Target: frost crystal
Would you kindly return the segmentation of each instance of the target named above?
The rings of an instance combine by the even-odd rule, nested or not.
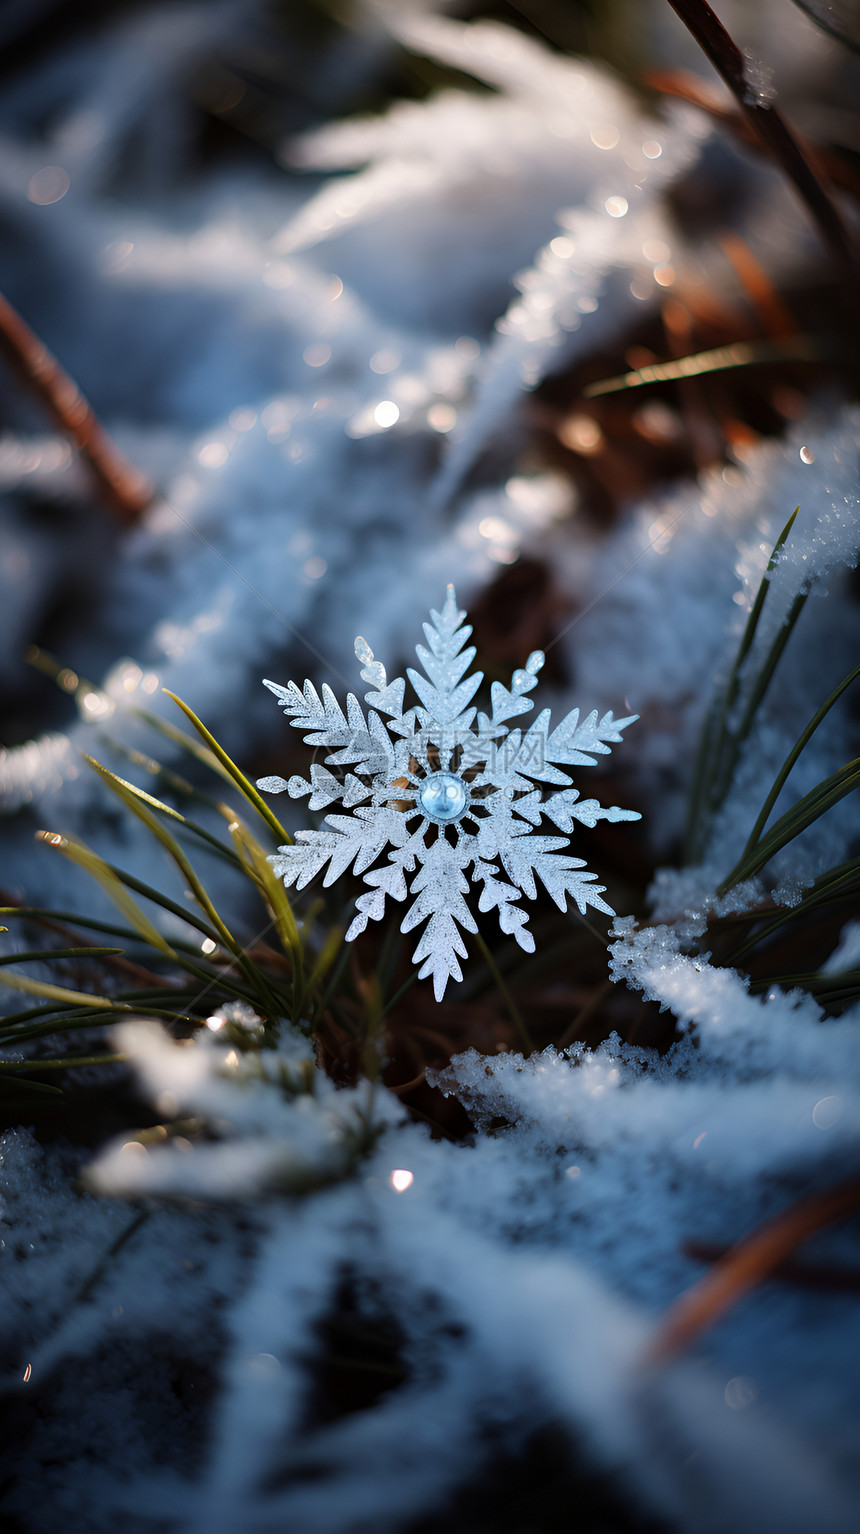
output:
[[[300,777],[260,779],[261,790],[310,797],[311,810],[337,802],[352,813],[325,816],[330,830],[298,831],[296,845],[282,847],[270,860],[287,886],[304,887],[327,866],[326,886],[352,866],[371,889],[357,899],[358,912],[345,936],[350,941],[384,913],[386,896],[412,902],[400,926],[403,933],[427,922],[412,959],[423,964],[418,978],[433,976],[436,999],[441,1000],[449,978],[462,979],[458,958],[467,955],[459,928],[474,933],[478,929],[464,897],[469,893],[468,868],[481,888],[479,910],[498,910],[500,927],[530,953],[535,949],[526,911],[514,904],[522,893],[534,900],[537,876],[563,912],[569,894],[583,915],[588,905],[614,915],[582,859],[563,854],[575,821],[592,828],[598,820],[635,820],[638,813],[581,799],[564,767],[594,764],[594,756],[607,754],[636,715],[620,720],[593,712],[583,719],[575,708],[552,730],[549,708],[542,711],[526,733],[505,722],[532,709],[527,693],[534,689],[545,655],[535,650],[508,687],[493,681],[489,716],[468,705],[483,679],[479,671],[467,676],[476,648],[463,648],[471,632],[449,584],[444,605],[424,627],[428,647],[416,646],[424,674],[409,667],[408,676],[420,703],[404,712],[405,679],[390,681],[364,638],[354,646],[367,684],[368,720],[355,696],[348,695],[345,715],[330,689],[265,682],[309,745],[332,748],[323,765],[313,764],[309,782]],[[534,835],[544,816],[565,835]],[[370,867],[390,848],[385,865]]]

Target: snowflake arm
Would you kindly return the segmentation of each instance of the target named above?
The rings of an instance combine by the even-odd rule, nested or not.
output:
[[[427,925],[413,954],[413,963],[423,962],[418,978],[433,977],[435,998],[441,1001],[449,978],[461,981],[462,975],[457,956],[465,957],[467,951],[458,930],[458,925],[471,933],[477,932],[477,925],[463,897],[470,887],[464,872],[472,853],[462,842],[454,848],[440,836],[431,846],[413,883],[411,893],[418,895],[400,925],[404,934],[427,919]]]
[[[598,720],[598,711],[594,710],[580,723],[580,709],[574,708],[546,738],[546,755],[548,761],[573,765],[595,765],[594,756],[609,754],[612,745],[622,741],[622,731],[638,719],[638,714],[616,721],[611,710]]]
[[[476,650],[466,644],[471,632],[450,585],[441,611],[432,611],[416,654],[423,670],[406,671],[418,701],[406,710],[406,680],[390,680],[363,637],[355,641],[368,710],[350,693],[344,712],[330,688],[266,683],[307,743],[328,753],[311,767],[309,777],[259,779],[260,790],[308,797],[311,810],[336,805],[347,813],[326,815],[326,829],[298,831],[295,845],[281,848],[270,860],[286,884],[303,888],[320,875],[327,886],[351,868],[369,888],[358,897],[348,942],[384,915],[387,899],[409,903],[400,926],[404,933],[424,924],[413,958],[441,1000],[449,981],[462,979],[459,960],[467,955],[463,934],[478,931],[467,900],[471,878],[479,890],[479,911],[496,911],[501,929],[529,953],[535,947],[522,897],[535,899],[538,880],[563,912],[569,896],[583,915],[588,907],[613,915],[595,874],[567,851],[574,825],[592,827],[600,820],[638,820],[638,813],[580,798],[567,769],[596,762],[635,720],[572,710],[553,730],[549,709],[542,710],[526,732],[507,724],[530,710],[544,656],[534,651],[507,687],[495,680],[490,689],[490,714],[478,713],[473,701],[483,676],[470,670]],[[538,832],[543,816],[563,835]]]
[[[347,712],[345,716],[328,684],[322,684],[322,699],[310,681],[306,681],[302,691],[292,681],[287,689],[267,680],[263,683],[275,694],[293,726],[303,732],[305,742],[315,747],[326,746],[335,748],[325,759],[327,765],[355,765],[358,770],[373,774],[385,771],[394,761],[393,746],[378,713],[371,711],[369,722],[365,718],[360,704],[353,694],[347,694]],[[283,791],[284,786],[294,796],[307,790],[296,787],[303,780],[263,779],[259,781],[271,792]]]
[[[294,884],[301,890],[328,865],[323,884],[329,886],[352,866],[356,873],[363,873],[390,843],[396,846],[408,837],[404,815],[396,809],[357,808],[354,816],[328,815],[326,821],[333,831],[299,830],[295,845],[282,847],[270,859],[275,871],[288,888]]]
[[[528,912],[521,907],[512,903],[520,899],[521,892],[509,883],[496,877],[498,870],[497,866],[475,859],[475,876],[484,883],[479,902],[479,911],[484,912],[497,909],[500,929],[506,934],[514,936],[519,946],[528,952],[535,952],[534,936],[528,929]]]
[[[415,650],[426,674],[426,678],[414,668],[407,668],[407,675],[423,706],[416,712],[425,729],[450,732],[468,729],[476,713],[474,708],[467,710],[467,706],[483,679],[483,674],[479,671],[461,681],[477,652],[473,646],[460,653],[471,632],[471,627],[462,623],[466,613],[458,609],[453,586],[449,586],[442,612],[431,611],[431,623],[423,625],[429,648],[418,645]]]
[[[596,875],[585,870],[584,860],[562,854],[559,850],[569,845],[566,837],[532,835],[529,825],[514,817],[508,807],[500,807],[481,826],[477,840],[482,854],[499,858],[509,880],[531,899],[537,898],[536,875],[561,911],[567,911],[566,897],[570,894],[583,916],[588,905],[610,915],[616,914],[602,898],[605,887],[595,883]]]
[[[542,811],[559,829],[567,834],[572,833],[574,821],[591,828],[600,820],[614,822],[639,820],[640,813],[615,806],[603,808],[596,799],[581,800],[576,788],[570,788],[552,796],[542,805]]]

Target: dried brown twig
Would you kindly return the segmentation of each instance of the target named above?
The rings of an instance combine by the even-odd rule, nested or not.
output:
[[[762,153],[766,151],[758,132],[742,113],[730,105],[722,91],[688,70],[678,69],[647,69],[642,77],[645,85],[662,94],[677,97],[698,107],[746,146]],[[826,177],[833,185],[860,197],[860,176],[840,151],[796,133],[795,137],[818,174]]]
[[[681,1352],[750,1290],[776,1273],[799,1244],[817,1231],[846,1217],[860,1207],[860,1179],[855,1179],[796,1203],[729,1249],[694,1286],[680,1296],[665,1315],[647,1351],[645,1362],[652,1364],[665,1363]]]
[[[780,165],[811,214],[825,243],[841,266],[856,275],[857,252],[837,207],[794,134],[753,76],[752,66],[730,36],[706,0],[669,0],[670,5],[689,30],[735,97],[741,112],[760,140]]]
[[[819,1291],[860,1293],[860,1269],[792,1259],[787,1259],[773,1269],[769,1277],[775,1281]],[[719,1244],[687,1239],[682,1245],[683,1254],[692,1260],[710,1265],[725,1256],[730,1248]]]
[[[144,475],[128,462],[103,429],[89,404],[71,378],[8,301],[0,294],[0,350],[24,385],[33,393],[60,429],[70,437],[81,456],[86,459],[98,482],[104,501],[118,519],[131,526],[153,499],[154,490]]]

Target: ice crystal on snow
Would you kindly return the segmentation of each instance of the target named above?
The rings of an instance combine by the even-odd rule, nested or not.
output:
[[[537,877],[563,912],[570,894],[583,915],[588,905],[613,915],[585,862],[564,852],[575,821],[592,828],[598,820],[638,820],[638,813],[581,799],[564,767],[594,764],[594,755],[607,754],[636,715],[619,720],[595,710],[582,720],[576,707],[552,730],[549,709],[543,709],[526,733],[505,722],[532,709],[531,692],[545,657],[534,651],[508,687],[492,683],[490,716],[469,705],[483,678],[479,671],[468,675],[476,650],[463,648],[471,632],[450,584],[441,613],[433,610],[417,653],[425,674],[409,667],[407,674],[420,703],[404,712],[405,680],[391,680],[362,637],[354,644],[368,691],[369,721],[354,695],[348,695],[345,715],[330,689],[266,683],[309,745],[332,748],[323,765],[313,764],[309,782],[301,777],[260,779],[260,789],[310,797],[311,810],[339,801],[351,815],[327,815],[328,831],[299,831],[296,845],[283,847],[270,859],[287,886],[304,887],[327,866],[326,886],[352,866],[371,888],[357,899],[358,912],[346,935],[350,941],[384,913],[386,897],[413,900],[400,926],[404,933],[427,921],[413,956],[422,979],[432,974],[437,1001],[442,998],[449,978],[462,979],[458,958],[467,955],[459,929],[478,931],[466,901],[469,867],[480,890],[479,910],[498,910],[500,927],[530,953],[535,949],[526,911],[516,904],[522,893],[534,900]],[[533,834],[544,816],[564,835]],[[387,864],[371,867],[389,847]],[[342,778],[330,768],[347,768]]]

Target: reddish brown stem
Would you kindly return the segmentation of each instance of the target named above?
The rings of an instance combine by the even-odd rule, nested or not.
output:
[[[788,1259],[775,1267],[769,1277],[773,1280],[816,1290],[860,1293],[860,1269],[851,1269],[830,1264]],[[682,1242],[682,1252],[692,1260],[710,1265],[726,1256],[730,1248],[724,1245],[693,1240]]]
[[[647,1352],[646,1363],[665,1363],[682,1351],[750,1290],[776,1272],[800,1243],[817,1231],[848,1216],[860,1206],[860,1179],[854,1179],[827,1192],[801,1201],[760,1227],[749,1236],[729,1249],[692,1288],[688,1290],[668,1309]]]
[[[36,397],[61,430],[70,436],[79,453],[86,459],[97,480],[104,500],[114,514],[126,525],[132,525],[151,501],[155,492],[144,475],[132,466],[110,439],[77,386],[13,307],[0,294],[0,351],[22,382]]]
[[[825,243],[841,265],[856,273],[856,251],[838,210],[825,187],[817,176],[799,143],[777,109],[770,103],[757,98],[751,86],[746,62],[743,55],[706,0],[669,0],[669,4],[684,23],[737,100],[739,108],[761,141],[781,166],[813,218]]]
[[[683,69],[661,70],[646,70],[642,77],[644,85],[662,94],[677,97],[699,107],[746,146],[761,154],[766,152],[758,134],[741,113],[728,103],[722,91],[689,71]],[[840,152],[800,134],[794,133],[806,157],[820,177],[825,177],[831,184],[851,193],[856,197],[860,196],[860,176]]]

